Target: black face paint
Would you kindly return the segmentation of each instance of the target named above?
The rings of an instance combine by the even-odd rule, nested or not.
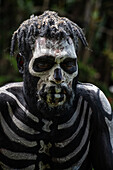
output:
[[[66,59],[60,64],[62,69],[66,72],[70,74],[74,73],[77,69],[76,60],[77,59],[72,59],[68,58]]]
[[[54,58],[51,56],[42,56],[40,57],[35,59],[33,66],[33,68],[35,72],[39,72],[46,71],[52,68],[54,64]]]
[[[59,94],[60,96],[61,97],[56,99],[55,97],[56,89],[55,91],[56,86],[54,85],[55,86],[48,87],[44,86],[40,92],[36,92],[39,94],[37,95],[41,97],[41,100],[37,101],[37,107],[39,111],[40,115],[41,116],[48,119],[53,119],[57,116],[61,116],[65,115],[66,116],[67,114],[67,117],[69,112],[70,114],[70,109],[73,105],[74,100],[73,99],[74,95],[71,90],[70,92],[65,86],[64,86],[61,87],[59,84],[59,88],[61,88],[61,92]],[[64,100],[64,96],[66,96],[66,102],[65,102],[61,105],[56,104]],[[47,102],[48,92],[50,96],[49,102],[50,100],[51,108],[50,105],[49,106]],[[53,103],[53,107],[52,105]],[[73,100],[70,100],[71,99]]]
[[[54,70],[54,79],[59,82],[62,80],[62,76],[61,69],[58,68]]]
[[[34,78],[36,77],[40,77],[39,81],[37,82],[36,93],[37,105],[37,109],[41,106],[47,110],[54,110],[54,108],[58,109],[59,111],[59,108],[64,107],[68,110],[73,103],[74,97],[74,95],[72,87],[74,77],[76,77],[78,73],[78,71],[76,63],[76,58],[77,58],[73,42],[70,37],[70,43],[68,43],[67,39],[62,39],[64,40],[59,41],[52,39],[47,39],[44,37],[38,37],[36,41],[36,45],[34,51],[33,50],[33,55],[29,63],[29,72]],[[51,47],[51,48],[47,46],[48,42],[50,43]],[[54,112],[55,115],[60,113],[61,112],[57,113]],[[41,113],[43,114],[41,115],[45,114],[47,113]]]
[[[82,170],[80,169],[88,170],[93,168],[97,170],[113,170],[113,127],[112,110],[110,105],[104,94],[97,87],[90,84],[77,83],[78,69],[76,62],[77,57],[76,53],[78,45],[78,38],[80,38],[85,46],[87,45],[84,35],[81,30],[76,24],[64,17],[59,17],[56,12],[47,11],[40,16],[33,17],[21,24],[18,30],[14,32],[12,40],[11,53],[13,53],[16,40],[18,41],[18,47],[19,51],[24,57],[24,83],[12,83],[0,88],[0,169],[41,169],[39,170],[48,169],[71,169]],[[18,66],[20,70],[23,68],[23,61],[20,55],[17,59]],[[47,48],[47,36],[51,42]],[[44,56],[42,55],[48,55],[49,57]],[[50,55],[54,56],[51,59]]]
[[[16,57],[18,69],[19,69],[19,72],[23,74],[24,68],[24,60],[22,55],[20,54],[22,53],[18,53]]]

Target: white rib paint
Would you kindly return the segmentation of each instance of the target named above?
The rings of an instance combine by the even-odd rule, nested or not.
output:
[[[6,165],[1,162],[0,163],[0,164],[3,169],[4,170],[34,170],[35,169],[35,165],[32,165],[25,168],[21,168],[17,169],[18,168],[14,169],[16,168],[12,168]]]
[[[41,132],[36,131],[28,126],[26,125],[18,119],[17,119],[13,113],[12,109],[9,103],[10,102],[7,102],[9,114],[14,124],[21,130],[27,133],[33,135],[34,134],[38,134]]]
[[[91,114],[92,112],[90,108],[89,112],[87,125],[85,130],[84,135],[79,145],[73,152],[66,156],[61,158],[52,158],[56,161],[55,162],[63,163],[67,161],[68,161],[75,156],[77,156],[75,155],[79,153],[77,152],[81,152],[80,151],[83,147],[84,146],[86,141],[88,137],[90,125],[90,120]]]
[[[1,149],[1,153],[5,156],[11,159],[16,160],[36,160],[37,156],[38,155],[34,155],[29,153],[26,153],[22,152],[24,153],[17,152],[13,152],[9,150],[5,149]]]
[[[80,112],[81,105],[83,98],[81,95],[78,102],[78,104],[77,108],[75,112],[71,118],[70,120],[63,124],[59,125],[58,126],[58,130],[65,129],[71,127],[74,123],[76,119]]]
[[[10,140],[15,142],[19,143],[28,147],[33,147],[37,145],[37,142],[34,141],[30,142],[32,141],[27,141],[27,140],[21,137],[20,137],[14,132],[13,131],[8,125],[5,121],[0,111],[1,123],[2,127],[4,131],[4,132]]]
[[[26,114],[29,118],[38,123],[39,121],[38,117],[35,116],[28,111],[20,102],[17,98],[16,96],[11,93],[7,91],[4,91],[2,92],[8,95],[15,100],[18,105]]]
[[[85,152],[82,158],[74,165],[70,168],[66,169],[63,170],[79,170],[80,168],[87,156],[89,151],[90,141]]]
[[[64,141],[59,143],[55,143],[55,146],[58,147],[62,148],[69,144],[72,140],[76,137],[83,125],[86,111],[87,107],[88,102],[87,104],[86,100],[84,104],[83,115],[80,122],[78,127],[74,134],[69,138],[65,140]],[[89,120],[92,112],[90,107],[89,112],[89,118],[88,116]]]
[[[86,158],[86,157],[88,154],[89,150],[90,142],[88,144],[85,152],[81,159],[74,165],[71,167],[72,170],[78,170],[82,164]],[[71,158],[67,157],[62,161],[61,160],[57,161],[59,160],[56,161],[56,159],[61,159],[59,158],[53,158],[53,161],[56,162],[63,163],[69,160]],[[70,170],[70,168],[67,169],[64,170]],[[77,169],[77,168],[78,168],[78,169]]]
[[[25,168],[19,169],[20,170],[34,170],[35,169],[35,165],[30,165],[32,166],[29,166]],[[15,169],[14,168],[14,170],[15,170]]]

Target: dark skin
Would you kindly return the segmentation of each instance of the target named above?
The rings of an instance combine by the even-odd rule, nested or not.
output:
[[[38,155],[35,164],[35,169],[39,169],[39,164],[40,158],[44,165],[49,164],[51,170],[62,170],[67,168],[71,168],[74,164],[78,163],[79,160],[82,159],[86,152],[85,152],[89,143],[89,149],[87,155],[84,160],[79,169],[80,170],[91,170],[93,166],[94,170],[113,170],[113,157],[111,144],[109,131],[107,125],[105,121],[105,116],[110,122],[112,118],[112,111],[110,114],[110,109],[108,104],[100,90],[96,87],[90,84],[83,84],[78,82],[76,76],[72,81],[72,93],[68,93],[69,88],[62,88],[62,92],[68,96],[67,98],[69,106],[72,106],[66,108],[65,102],[59,107],[54,107],[49,110],[49,106],[46,104],[46,100],[40,102],[43,102],[37,106],[37,83],[41,80],[38,76],[36,77],[31,75],[29,71],[29,62],[32,57],[29,56],[29,61],[23,60],[22,54],[17,60],[18,65],[20,72],[22,72],[24,76],[24,86],[12,87],[12,84],[7,91],[16,96],[17,98],[24,107],[34,115],[38,117],[40,124],[36,125],[26,116],[26,112],[22,112],[21,109],[13,98],[10,98],[6,93],[0,94],[0,108],[2,115],[4,119],[9,118],[9,114],[7,110],[8,107],[7,102],[9,103],[13,111],[20,119],[25,124],[32,126],[40,132],[40,134],[32,137],[30,140],[35,138],[37,144],[37,148],[35,149],[28,148],[28,152],[31,152]],[[48,87],[52,94],[54,94],[56,85],[62,87],[59,83],[64,78],[62,74],[62,70],[67,73],[71,76],[76,70],[76,59],[68,57],[60,63],[60,67],[54,69],[53,75],[54,81],[51,81],[52,85]],[[47,71],[56,64],[53,56],[49,55],[49,56],[42,55],[36,59],[33,65],[34,70],[39,73]],[[81,139],[81,135],[86,136],[84,130],[87,129],[88,120],[90,123],[90,127],[88,131],[88,136],[85,143],[81,153],[77,154],[71,159],[71,158],[63,164],[57,163],[52,161],[53,158],[58,156],[62,158],[63,157],[69,158],[66,156],[73,152],[78,146],[82,148]],[[64,140],[69,138],[70,134],[73,135],[77,130],[79,126],[79,122],[83,115],[83,110],[86,106],[91,109],[92,113],[91,117],[89,116],[90,112],[87,108],[86,114],[83,120],[83,129],[79,131],[80,135],[76,136],[67,146],[61,149],[55,147],[55,143],[61,142],[63,144]],[[20,148],[20,154],[22,149],[27,152],[26,148],[22,146],[23,148],[16,146],[16,142],[11,142],[6,136],[2,130],[3,122],[1,122],[1,129],[0,148],[7,148],[9,146],[17,152]],[[81,105],[81,109],[80,114],[74,124],[72,120],[68,122],[75,111],[75,108],[78,107],[78,101],[81,95],[83,101]],[[50,146],[50,153],[45,153],[43,158],[43,152],[41,156],[41,152],[40,143],[43,140],[47,147],[52,145],[52,149]],[[24,160],[23,165],[18,162],[14,162],[13,166],[17,168],[14,169],[19,169],[27,166],[26,160]],[[53,123],[45,130],[49,130],[49,132],[43,130],[45,126],[44,127],[43,118],[48,120]],[[68,123],[68,127],[72,123],[71,127],[62,130],[58,130],[58,126],[63,124],[63,121]],[[5,163],[12,167],[12,162],[7,159]],[[21,134],[19,129],[14,129],[17,134],[23,135],[25,132]],[[10,123],[10,119],[6,121],[13,127],[13,122]],[[71,103],[70,100],[72,97],[73,93],[75,95]],[[45,91],[46,85],[41,90],[41,92]],[[101,96],[104,101],[105,106],[103,106],[103,101],[101,101]],[[25,134],[24,138],[28,138],[27,134]],[[109,113],[106,112],[106,108],[108,108]],[[4,161],[1,156],[0,161]],[[61,114],[58,117],[58,113],[63,113]],[[88,105],[84,104],[84,100],[86,104]],[[90,119],[87,118],[90,117]],[[50,145],[47,144],[50,143]]]
[[[80,87],[80,90],[78,87],[76,90],[76,94],[79,95],[83,95],[85,99],[89,102],[91,106],[94,111],[94,113],[92,121],[92,130],[90,151],[91,161],[95,170],[101,170],[99,169],[106,170],[112,170],[113,164],[113,159],[112,150],[110,142],[109,131],[104,119],[104,112],[105,112],[100,104],[100,102],[97,94],[93,93],[93,87],[91,91],[88,91],[90,92],[84,90],[84,85],[83,83]],[[34,70],[36,66],[36,71],[40,71],[38,72],[44,71],[49,69],[55,64],[54,62],[54,58],[51,56],[43,56],[39,58],[35,64],[34,66]],[[70,74],[74,71],[75,66],[76,68],[76,64],[75,60],[71,60],[67,58],[61,64],[62,69],[66,71]],[[56,69],[54,73],[54,78],[57,80],[55,81],[60,81],[62,78],[60,70]]]

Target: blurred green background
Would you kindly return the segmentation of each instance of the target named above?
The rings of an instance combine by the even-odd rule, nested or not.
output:
[[[113,83],[113,0],[0,0],[0,86],[1,86],[9,82],[20,81],[22,80],[22,76],[18,72],[15,57],[10,57],[9,53],[10,49],[11,36],[15,30],[19,27],[20,23],[29,18],[31,14],[39,15],[43,13],[43,11],[48,10],[54,10],[58,12],[60,16],[64,16],[67,17],[79,25],[84,30],[87,40],[89,44],[89,49],[85,48],[80,44],[79,51],[78,59],[79,65],[79,81],[84,82],[89,82],[94,84],[98,86],[106,95],[112,106],[113,106],[113,87],[112,89]]]

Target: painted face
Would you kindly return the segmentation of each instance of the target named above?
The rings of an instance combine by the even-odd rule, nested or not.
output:
[[[72,91],[72,84],[73,80],[77,75],[78,73],[77,58],[74,45],[71,39],[65,40],[64,39],[60,41],[58,40],[53,40],[47,39],[43,37],[39,37],[36,41],[35,47],[33,52],[33,56],[30,61],[29,66],[29,72],[32,76],[37,77],[39,77],[39,81],[37,83],[37,100],[39,101],[43,100],[45,102],[51,107],[56,107],[62,105],[68,100],[69,100],[69,94],[71,94],[71,98],[73,98]]]

